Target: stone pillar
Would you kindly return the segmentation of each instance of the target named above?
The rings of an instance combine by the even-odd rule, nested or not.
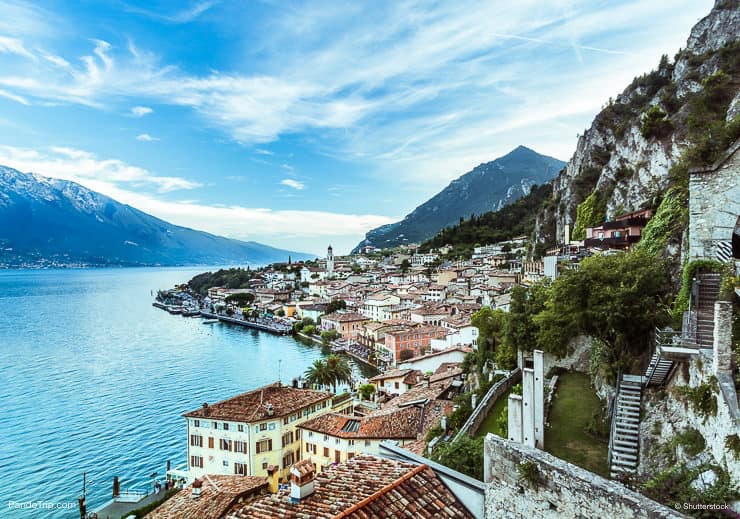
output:
[[[534,407],[534,430],[535,446],[540,449],[544,449],[544,365],[543,352],[540,350],[534,350],[534,399],[533,403]]]
[[[522,443],[530,447],[535,447],[535,430],[534,422],[535,418],[534,399],[534,370],[526,367],[523,371],[523,385],[522,398],[523,402],[522,409]]]
[[[520,395],[510,394],[508,398],[508,434],[509,440],[520,443],[522,443],[522,398]]]
[[[714,311],[714,339],[713,348],[714,364],[713,368],[714,374],[727,373],[731,373],[732,351],[732,303],[728,301],[716,301]]]
[[[518,348],[517,355],[517,366],[521,369],[525,368],[524,367],[524,355],[522,350]]]

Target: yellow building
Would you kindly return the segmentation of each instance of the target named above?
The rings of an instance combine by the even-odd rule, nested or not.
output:
[[[278,382],[211,405],[206,404],[201,408],[182,415],[187,419],[188,457],[188,478],[192,479],[208,474],[234,474],[254,476],[267,476],[269,466],[279,466],[281,477],[287,477],[291,466],[300,459],[300,432],[296,427],[303,422],[331,410],[331,393],[285,386]]]

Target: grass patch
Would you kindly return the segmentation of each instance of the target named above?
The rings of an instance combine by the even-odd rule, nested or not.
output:
[[[499,419],[503,410],[507,406],[508,400],[508,396],[512,393],[513,388],[503,394],[497,401],[496,401],[477,432],[476,437],[485,437],[486,434],[490,432],[500,437],[506,438],[506,430],[502,428]]]
[[[558,457],[608,478],[607,456],[608,452],[608,442],[599,441],[587,433],[587,428],[594,414],[601,406],[601,402],[590,384],[590,379],[587,375],[579,373],[566,373],[559,377],[549,416],[550,425],[545,432],[545,450]]]

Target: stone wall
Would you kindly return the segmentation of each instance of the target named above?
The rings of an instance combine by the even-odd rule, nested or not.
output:
[[[732,243],[732,236],[740,214],[740,152],[740,141],[736,141],[723,159],[710,168],[699,170],[692,170],[690,174],[690,185],[689,212],[690,216],[689,233],[689,259],[706,258],[717,259],[718,243]]]
[[[455,436],[455,440],[464,434],[475,435],[497,400],[516,384],[521,381],[522,374],[520,369],[515,369],[505,378],[499,381],[491,387],[481,401],[476,407],[471,415]]]
[[[649,518],[676,518],[685,516],[613,481],[608,480],[542,451],[511,442],[490,434],[485,438],[484,467],[486,488],[485,495],[485,506],[486,518],[540,518],[587,517],[616,519]],[[520,477],[521,463],[534,464],[537,484]]]

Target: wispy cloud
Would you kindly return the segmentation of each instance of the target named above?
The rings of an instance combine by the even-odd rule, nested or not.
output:
[[[43,175],[75,181],[87,186],[89,182],[104,182],[112,187],[124,185],[133,188],[143,188],[152,187],[156,192],[165,193],[181,190],[188,190],[201,187],[200,183],[177,177],[156,175],[143,168],[131,165],[119,159],[100,159],[94,153],[69,147],[54,146],[46,150],[39,150],[0,145],[0,164],[11,166],[21,171],[38,173]]]
[[[156,194],[130,189],[138,185],[154,185],[161,192],[199,187],[182,178],[157,177],[145,170],[116,159],[99,159],[89,152],[65,147],[55,147],[45,152],[0,145],[0,163],[25,172],[34,172],[45,176],[74,181],[121,202],[173,223],[239,239],[251,239],[289,248],[321,252],[326,239],[349,250],[367,229],[390,223],[392,218],[369,214],[351,214],[320,211],[278,210],[262,207],[247,207],[236,205],[206,204],[188,200],[166,200]],[[297,225],[297,222],[310,222],[310,225]]]
[[[179,11],[168,14],[164,14],[150,10],[132,6],[126,6],[127,11],[137,14],[156,20],[168,23],[179,24],[189,23],[197,19],[201,15],[220,2],[215,1],[210,1],[196,2],[189,6]]]
[[[146,115],[153,113],[153,109],[149,107],[143,106],[134,106],[131,110],[131,114],[137,117],[142,117]]]
[[[0,53],[15,54],[33,60],[37,59],[35,55],[28,51],[24,46],[21,40],[4,36],[0,36]]]
[[[0,89],[0,97],[2,97],[16,102],[27,106],[30,105],[29,101],[23,97],[19,95]]]
[[[294,180],[295,179],[286,179],[288,178],[281,180],[280,184],[291,188],[297,190],[303,190],[305,186],[302,182]]]
[[[147,133],[143,133],[136,136],[136,140],[146,142],[151,142],[158,141],[161,139],[152,136]]]

